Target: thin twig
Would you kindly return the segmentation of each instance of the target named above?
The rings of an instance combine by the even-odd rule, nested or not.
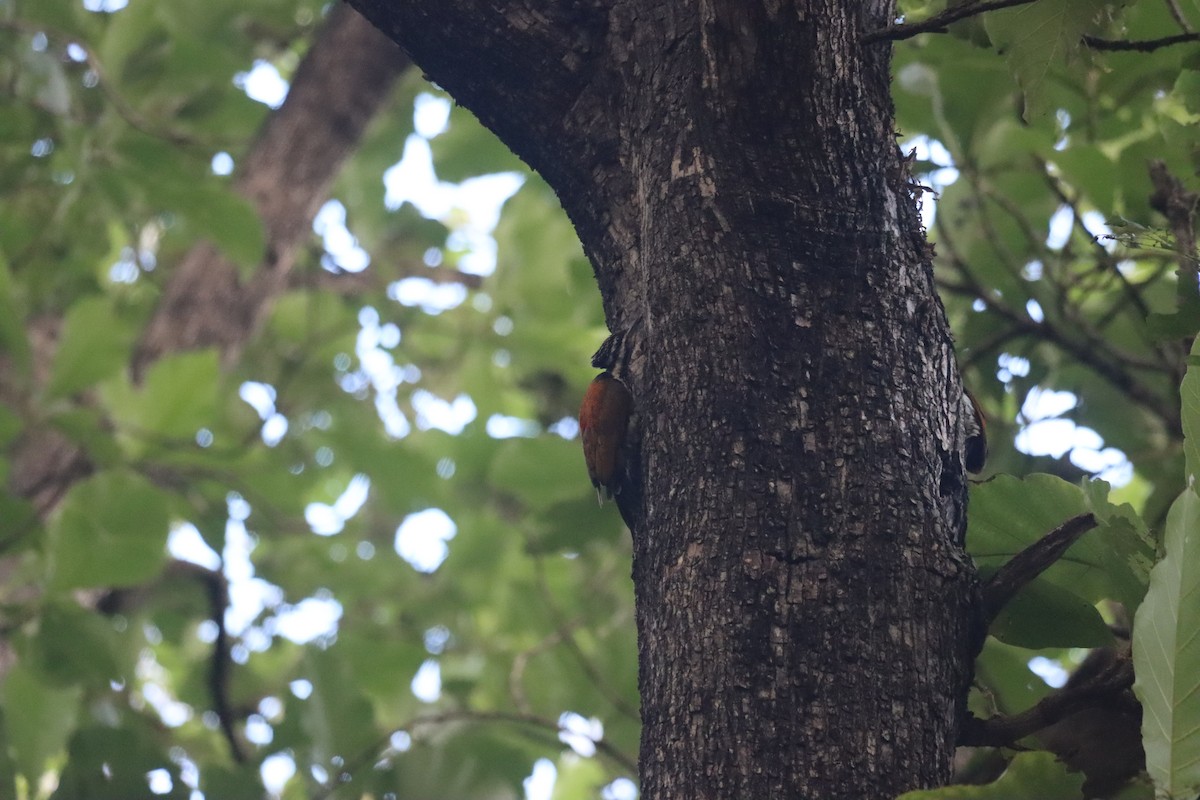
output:
[[[1143,384],[1112,354],[1097,348],[1095,341],[1080,342],[1069,336],[1057,327],[1043,320],[1039,322],[1004,305],[973,275],[953,244],[953,240],[939,215],[935,223],[939,236],[939,242],[945,244],[951,261],[989,311],[1001,317],[1030,336],[1054,344],[1086,365],[1116,388],[1160,418],[1173,431],[1182,430],[1178,409],[1168,403],[1158,394]]]
[[[1165,3],[1172,17],[1183,31],[1190,33],[1194,30],[1183,13],[1181,8],[1176,0],[1164,0]]]
[[[910,38],[925,32],[941,32],[951,23],[990,11],[1033,3],[1038,0],[987,0],[980,2],[968,3],[948,9],[923,21],[915,23],[892,25],[866,34],[861,41],[865,44],[881,41],[898,41]]]
[[[1173,45],[1200,41],[1200,34],[1194,33],[1187,33],[1151,40],[1110,40],[1088,35],[1083,36],[1082,42],[1088,47],[1095,50],[1110,51],[1121,51],[1150,52]]]

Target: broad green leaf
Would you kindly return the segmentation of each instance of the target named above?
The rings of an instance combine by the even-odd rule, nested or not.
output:
[[[1088,498],[1082,489],[1050,475],[1034,474],[1022,480],[1004,474],[972,488],[967,539],[968,549],[981,568],[997,568],[1030,544],[1040,539],[1064,521],[1088,510]],[[1113,598],[1135,609],[1146,589],[1143,580],[1147,546],[1128,523],[1119,518],[1084,534],[1060,559],[1043,573],[1042,579],[1074,593],[1091,603]]]
[[[371,760],[373,747],[377,747],[379,738],[374,726],[372,705],[360,690],[348,663],[337,648],[328,650],[309,650],[305,656],[306,677],[311,681],[313,689],[305,704],[303,725],[312,742],[314,761],[329,770],[333,758],[340,758],[344,762],[355,763],[365,757]]]
[[[214,764],[203,770],[199,788],[205,793],[205,797],[222,798],[222,800],[260,800],[266,795],[262,782],[260,770],[253,764],[233,766]]]
[[[216,350],[203,350],[170,355],[153,363],[140,387],[131,387],[127,381],[108,383],[104,393],[113,417],[119,421],[124,432],[134,441],[146,446],[166,443],[161,440],[182,440],[192,442],[198,430],[214,422],[220,377]]]
[[[1034,580],[1023,589],[1008,603],[990,628],[989,633],[1007,644],[1032,649],[1075,647],[1096,647],[1112,644],[1111,632],[1094,606],[1068,590],[1042,580]]]
[[[164,563],[166,556],[165,544],[168,532],[168,501],[163,493],[139,476],[125,472],[105,471],[75,484],[64,499],[60,513],[51,525],[52,557],[52,585],[57,588],[106,587],[135,585],[154,576]]]
[[[19,311],[21,304],[18,292],[18,284],[14,281],[7,261],[0,250],[0,350],[14,360],[22,372],[27,372],[31,365],[31,353],[28,340],[23,328],[24,314]]]
[[[983,18],[986,29],[994,45],[1006,55],[1009,67],[1026,97],[1026,119],[1036,118],[1047,111],[1046,85],[1052,68],[1063,64],[1078,52],[1084,32],[1088,29],[1096,9],[1095,0],[1042,0],[1035,3],[989,13]]]
[[[1160,797],[1190,800],[1200,789],[1200,602],[1200,498],[1192,488],[1182,493],[1168,514],[1165,538],[1165,555],[1151,573],[1149,592],[1134,618],[1133,654],[1136,677],[1134,689],[1143,706],[1143,738],[1147,768]]]
[[[505,205],[512,212],[504,214],[494,233],[499,248],[496,277],[490,285],[497,304],[507,312],[520,314],[520,319],[529,319],[532,314],[543,323],[565,318],[579,324],[591,307],[584,299],[595,300],[594,283],[575,231],[564,216],[553,192],[541,180],[530,180]]]
[[[519,438],[510,439],[502,445],[491,467],[490,482],[496,488],[512,495],[533,508],[545,508],[555,503],[577,497],[581,487],[589,486],[579,442],[564,440],[556,436],[547,435],[531,439]],[[577,481],[572,481],[569,476],[578,476]]]
[[[979,786],[956,785],[927,790],[914,791],[903,794],[896,800],[1033,800],[1077,800],[1081,795],[1083,775],[1068,773],[1052,754],[1044,752],[1024,752],[1016,755],[1000,778],[990,784]]]
[[[192,791],[181,779],[180,768],[156,742],[156,730],[134,718],[120,727],[93,724],[76,732],[69,744],[69,757],[54,796],[55,800],[126,800],[143,797],[162,797],[168,800],[184,800],[190,797]],[[151,793],[148,781],[149,772],[164,770],[170,779],[171,790],[163,794]]]
[[[122,143],[120,152],[126,171],[113,176],[118,180],[131,182],[158,211],[172,211],[180,214],[195,227],[196,233],[210,240],[246,274],[259,264],[265,248],[265,236],[261,222],[253,205],[233,189],[231,184],[200,171],[194,161],[184,158],[181,152],[160,140],[147,136],[130,134]]]
[[[582,758],[573,752],[563,753],[558,762],[556,776],[550,800],[588,800],[602,796],[600,791],[612,778],[604,769],[600,761],[595,758]]]
[[[1184,450],[1186,457],[1186,467],[1189,483],[1200,482],[1200,338],[1193,343],[1188,368],[1180,387],[1181,417],[1184,436]]]
[[[534,529],[527,546],[531,553],[548,553],[558,551],[579,552],[591,543],[603,543],[611,545],[621,534],[623,528],[617,516],[596,512],[597,501],[592,492],[587,490],[583,498],[559,502],[538,513],[534,519]]]
[[[75,728],[82,693],[79,687],[57,688],[44,682],[38,674],[26,664],[12,666],[3,684],[3,704],[6,735],[18,770],[32,786],[39,783],[47,761],[62,752],[71,733]]]
[[[430,145],[437,174],[440,179],[452,182],[458,182],[484,174],[514,171],[525,173],[528,169],[492,132],[483,127],[475,116],[463,106],[454,103],[451,111],[448,129],[431,140]]]
[[[30,642],[29,654],[32,662],[40,668],[45,679],[64,686],[79,684],[91,688],[106,689],[113,682],[124,682],[132,678],[132,659],[119,639],[111,620],[69,602],[50,602],[46,607],[37,633]]]
[[[989,716],[995,713],[1012,714],[1028,709],[1049,692],[1050,688],[1043,679],[1029,669],[1029,661],[1035,655],[1030,650],[1009,646],[989,636],[976,663],[976,676],[979,682],[986,690],[986,704],[982,711],[983,716]]]
[[[132,346],[138,332],[136,328],[117,314],[111,301],[104,297],[92,297],[77,301],[68,310],[47,393],[51,397],[59,397],[71,394],[113,374],[128,364]]]
[[[254,206],[245,198],[238,194],[230,186],[202,185],[186,195],[188,201],[178,203],[175,207],[195,225],[201,234],[212,240],[227,257],[237,265],[243,277],[251,275],[259,265],[265,252],[266,238],[262,223]]]

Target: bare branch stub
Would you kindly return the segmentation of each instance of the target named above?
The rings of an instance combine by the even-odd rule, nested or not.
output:
[[[1090,512],[1072,517],[1013,557],[995,573],[982,590],[981,613],[984,626],[989,627],[1007,603],[1022,589],[1059,559],[1083,534],[1095,528],[1099,524],[1094,514]]]

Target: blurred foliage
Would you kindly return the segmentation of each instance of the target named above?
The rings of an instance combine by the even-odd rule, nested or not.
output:
[[[495,228],[496,270],[480,279],[465,273],[486,249],[466,209],[452,206],[427,220],[410,205],[385,204],[381,175],[404,154],[418,97],[442,97],[414,74],[404,79],[333,190],[377,280],[347,293],[332,279],[339,256],[316,237],[265,327],[229,371],[208,351],[159,360],[138,385],[127,376],[130,352],[175,262],[202,237],[252,271],[263,249],[261,225],[213,160],[243,154],[269,109],[240,89],[256,61],[290,75],[323,14],[317,0],[175,3],[136,0],[110,13],[99,0],[0,0],[0,342],[7,389],[0,410],[0,476],[7,485],[18,448],[34,431],[54,430],[84,449],[95,468],[44,518],[11,490],[0,495],[3,632],[17,658],[0,687],[0,797],[264,797],[264,778],[285,797],[516,798],[538,758],[558,765],[554,798],[622,797],[638,751],[637,672],[628,543],[614,509],[596,510],[574,438],[574,413],[605,325],[590,269],[552,193],[459,107],[430,143],[438,175],[455,181],[506,170],[524,178]],[[968,542],[985,574],[1071,515],[1094,510],[1102,524],[1012,603],[982,653],[971,706],[979,714],[1021,711],[1050,690],[1027,666],[1035,654],[1072,665],[1083,648],[1108,643],[1109,599],[1136,615],[1135,635],[1158,625],[1162,647],[1138,653],[1139,689],[1162,723],[1145,732],[1153,779],[1183,797],[1197,778],[1180,765],[1197,749],[1200,709],[1171,701],[1193,689],[1200,658],[1178,611],[1196,581],[1191,491],[1200,401],[1192,375],[1178,396],[1197,329],[1196,257],[1152,201],[1151,159],[1194,191],[1200,159],[1200,62],[1195,45],[1115,53],[1082,46],[1080,36],[1146,40],[1179,33],[1173,3],[1041,0],[898,43],[894,63],[898,124],[924,204],[935,209],[936,276],[958,341],[965,380],[988,410],[993,479],[974,487]],[[1047,756],[1022,754],[992,787],[924,792],[921,797],[1078,797],[1080,781]],[[224,563],[185,565],[166,546],[194,530]],[[41,364],[35,333],[49,319],[58,333],[54,358]],[[449,515],[443,562],[427,514],[431,508]],[[941,0],[900,3],[913,21],[944,10]]]

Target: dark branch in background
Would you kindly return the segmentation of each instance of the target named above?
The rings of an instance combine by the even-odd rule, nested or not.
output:
[[[342,164],[356,146],[369,122],[391,94],[391,86],[409,63],[394,44],[349,7],[337,5],[297,71],[284,104],[268,120],[236,172],[235,188],[253,203],[262,220],[266,236],[266,258],[249,282],[240,281],[237,267],[209,243],[199,243],[174,267],[156,310],[145,329],[134,358],[134,376],[140,375],[150,362],[168,352],[216,346],[227,364],[235,360],[276,297],[285,290],[299,250],[311,234],[310,226]]]
[[[1103,329],[1129,302],[1143,321],[1148,318],[1151,312],[1142,295],[1118,266],[1121,257],[1112,254],[1091,231],[1087,230],[1077,196],[1070,196],[1059,179],[1055,177],[1049,163],[1039,158],[1034,159],[1048,187],[1060,201],[1072,210],[1072,225],[1080,234],[1091,242],[1093,255],[1104,268],[1104,274],[1114,277],[1122,289],[1122,295],[1102,318],[1098,327]],[[1138,331],[1145,344],[1157,353],[1162,368],[1174,375],[1182,355],[1166,344],[1158,341],[1143,326],[1138,326]]]
[[[1099,707],[1108,707],[1122,702],[1121,695],[1131,688],[1134,679],[1132,663],[1127,649],[1115,652],[1103,648],[1098,651],[1110,656],[1097,660],[1096,668],[1085,669],[1086,661],[1064,688],[1048,695],[1028,710],[1009,716],[995,716],[986,720],[973,717],[969,718],[960,735],[959,744],[965,746],[1007,747],[1015,745],[1019,740],[1043,730],[1077,713]]]
[[[1144,758],[1140,738],[1141,707],[1131,689],[1134,680],[1127,618],[1111,627],[1118,644],[1093,649],[1064,686],[1022,712],[981,719],[972,715],[967,718],[960,733],[959,745],[979,747],[1022,747],[1021,740],[1036,734],[1037,745],[1055,754],[1071,771],[1082,771],[1086,777],[1083,787],[1085,797],[1108,797],[1144,767]],[[1098,525],[1093,513],[1085,513],[1070,519],[1016,555],[993,576],[983,590],[981,616],[989,626],[1007,601],[1060,557],[1080,536]]]
[[[1094,513],[1088,512],[1069,519],[1037,541],[1028,546],[1003,565],[991,578],[982,589],[981,608],[982,625],[989,628],[1006,604],[1023,588],[1053,564],[1085,533],[1095,528],[1099,524]]]
[[[220,728],[228,743],[235,763],[245,763],[246,757],[234,727],[234,714],[230,701],[230,675],[232,665],[228,632],[225,623],[225,613],[229,603],[227,582],[222,571],[197,568],[195,575],[203,583],[208,600],[211,618],[217,628],[217,635],[214,641],[210,664],[209,687],[213,709],[218,718]]]
[[[218,628],[211,655],[208,682],[212,710],[217,716],[220,729],[230,748],[232,758],[238,763],[246,763],[246,754],[235,729],[236,716],[230,701],[230,674],[232,663],[230,656],[230,642],[225,623],[225,613],[229,603],[227,581],[221,569],[213,570],[187,561],[171,560],[157,579],[145,585],[111,590],[96,598],[96,610],[104,614],[132,615],[149,606],[157,594],[171,594],[180,581],[195,580],[204,591],[208,615]]]
[[[1111,40],[1085,35],[1082,40],[1085,45],[1091,49],[1105,51],[1121,51],[1150,52],[1173,45],[1200,41],[1200,34],[1194,33],[1186,33],[1152,40]]]
[[[1163,0],[1168,9],[1172,17],[1184,32],[1192,33],[1193,29],[1183,13],[1181,8],[1176,0]]]
[[[944,33],[949,25],[955,22],[991,11],[1034,3],[1038,0],[987,0],[953,7],[920,22],[893,25],[866,34],[861,40],[865,44],[886,41],[899,41],[911,38],[922,33]],[[1082,37],[1082,43],[1093,50],[1149,52],[1178,44],[1200,41],[1200,34],[1190,32],[1152,40],[1130,41],[1114,40],[1088,35]],[[1180,13],[1175,18],[1187,31],[1186,22]]]
[[[968,3],[948,9],[921,22],[895,25],[868,33],[862,39],[862,43],[873,43],[879,41],[898,41],[910,38],[925,32],[944,32],[949,24],[990,11],[1029,4],[1038,0],[986,0],[980,2]]]
[[[1197,290],[1195,281],[1200,273],[1200,261],[1198,257],[1195,227],[1195,218],[1200,201],[1200,194],[1189,192],[1181,181],[1170,174],[1164,162],[1156,160],[1149,165],[1149,172],[1154,190],[1149,199],[1151,207],[1166,216],[1178,258],[1180,281],[1192,281],[1186,288],[1189,295],[1194,295]]]
[[[939,238],[939,245],[943,245],[949,261],[955,268],[974,298],[981,300],[989,311],[1008,321],[1013,328],[1031,337],[1052,343],[1087,366],[1133,400],[1156,415],[1174,432],[1182,430],[1178,408],[1141,382],[1131,370],[1131,366],[1142,368],[1142,364],[1129,365],[1101,339],[1093,338],[1078,340],[1047,319],[1036,321],[1022,311],[1018,312],[1003,303],[975,277],[956,247],[952,236],[939,215],[935,223]]]

